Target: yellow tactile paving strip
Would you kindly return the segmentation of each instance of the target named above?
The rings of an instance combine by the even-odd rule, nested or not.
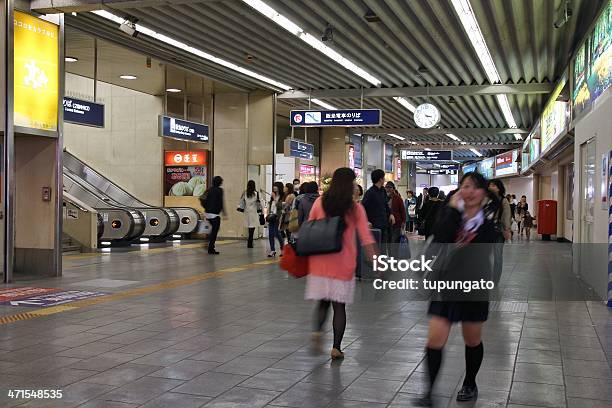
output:
[[[72,302],[66,305],[55,306],[44,308],[34,310],[30,312],[24,312],[0,317],[0,325],[8,324],[18,321],[28,320],[44,316],[81,308],[89,306],[128,298],[161,291],[191,284],[214,278],[218,278],[228,274],[277,263],[276,259],[264,260],[232,267],[225,268],[192,276],[181,278],[133,289],[85,300]],[[180,248],[187,248],[186,244]],[[203,244],[192,244],[200,246]],[[168,249],[166,248],[155,248],[158,249]],[[147,251],[149,254],[152,250]]]

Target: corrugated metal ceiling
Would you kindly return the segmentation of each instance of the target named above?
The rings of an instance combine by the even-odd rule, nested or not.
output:
[[[320,37],[328,25],[333,26],[333,43],[327,43],[344,56],[381,80],[384,87],[487,84],[486,75],[452,5],[450,0],[266,0],[267,4],[288,17],[312,35]],[[122,9],[148,27],[298,89],[328,89],[372,87],[369,83],[309,46],[239,0],[193,2],[182,4]],[[557,11],[566,0],[471,0],[472,7],[503,83],[555,82],[567,65],[572,51],[600,9],[604,0],[572,0],[573,15],[563,27],[555,29],[553,25]],[[428,99],[439,107],[442,115],[441,125],[446,128],[496,128],[507,127],[495,96],[489,95],[456,96],[451,104],[448,97],[433,97]],[[546,95],[507,95],[518,128],[531,128],[546,102]],[[383,108],[383,126],[391,128],[415,128],[412,114],[391,98],[370,98],[363,101],[364,107]],[[489,133],[483,129],[483,135],[462,138],[469,143],[479,141],[514,142],[513,135]],[[360,99],[326,99],[329,104],[340,108],[360,107]],[[369,10],[377,14],[382,21],[368,24],[362,16]],[[283,100],[292,106],[306,107],[306,100]],[[411,98],[410,102],[416,106],[428,98]],[[443,136],[420,136],[431,141],[447,138]],[[253,62],[247,62],[246,55],[254,56]],[[410,141],[420,139],[407,133]]]

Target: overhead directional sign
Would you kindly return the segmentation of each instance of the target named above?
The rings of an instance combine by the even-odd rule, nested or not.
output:
[[[452,160],[452,150],[402,150],[400,152],[400,156],[402,160],[427,161],[448,161]]]
[[[63,101],[64,121],[72,123],[96,127],[104,127],[104,105],[92,102],[66,97],[64,97]]]
[[[298,158],[306,160],[313,160],[314,156],[314,145],[303,142],[299,140],[291,139],[285,139],[285,148],[284,152],[285,156]]]
[[[382,111],[379,109],[351,109],[349,110],[292,110],[290,114],[290,125],[293,127],[328,127],[375,126],[380,126],[382,122]]]
[[[209,129],[208,125],[197,123],[175,118],[159,115],[159,128],[160,136],[196,142],[209,142]]]

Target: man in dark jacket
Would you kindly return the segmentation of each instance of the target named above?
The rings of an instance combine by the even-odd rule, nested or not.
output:
[[[318,184],[314,181],[303,183],[300,189],[300,193],[294,201],[294,205],[298,212],[298,224],[301,226],[303,222],[307,221],[309,216],[310,211],[315,200],[319,197],[318,190]]]
[[[382,169],[376,169],[371,174],[371,179],[373,184],[365,193],[361,203],[364,207],[368,216],[368,220],[372,227],[381,230],[381,240],[383,244],[388,243],[388,227],[393,225],[395,221],[390,209],[388,202],[388,196],[383,186],[385,174]]]
[[[424,224],[424,231],[426,239],[433,234],[439,210],[443,207],[443,201],[438,198],[439,190],[437,187],[430,187],[428,191],[428,198],[423,207],[420,214],[422,217]]]
[[[224,200],[223,190],[221,187],[223,180],[220,176],[214,176],[212,183],[212,187],[207,190],[204,197],[202,199],[202,204],[205,210],[205,218],[210,222],[212,229],[209,235],[208,254],[220,254],[215,250],[215,245],[220,226],[220,216],[222,213],[225,217]]]

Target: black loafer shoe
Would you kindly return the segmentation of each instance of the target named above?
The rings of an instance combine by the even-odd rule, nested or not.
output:
[[[428,408],[433,407],[432,399],[430,395],[426,394],[414,400],[413,399],[414,406],[419,407],[423,407]]]
[[[466,386],[464,385],[458,393],[457,396],[456,400],[459,401],[471,401],[477,399],[478,395],[478,390],[477,386]]]

